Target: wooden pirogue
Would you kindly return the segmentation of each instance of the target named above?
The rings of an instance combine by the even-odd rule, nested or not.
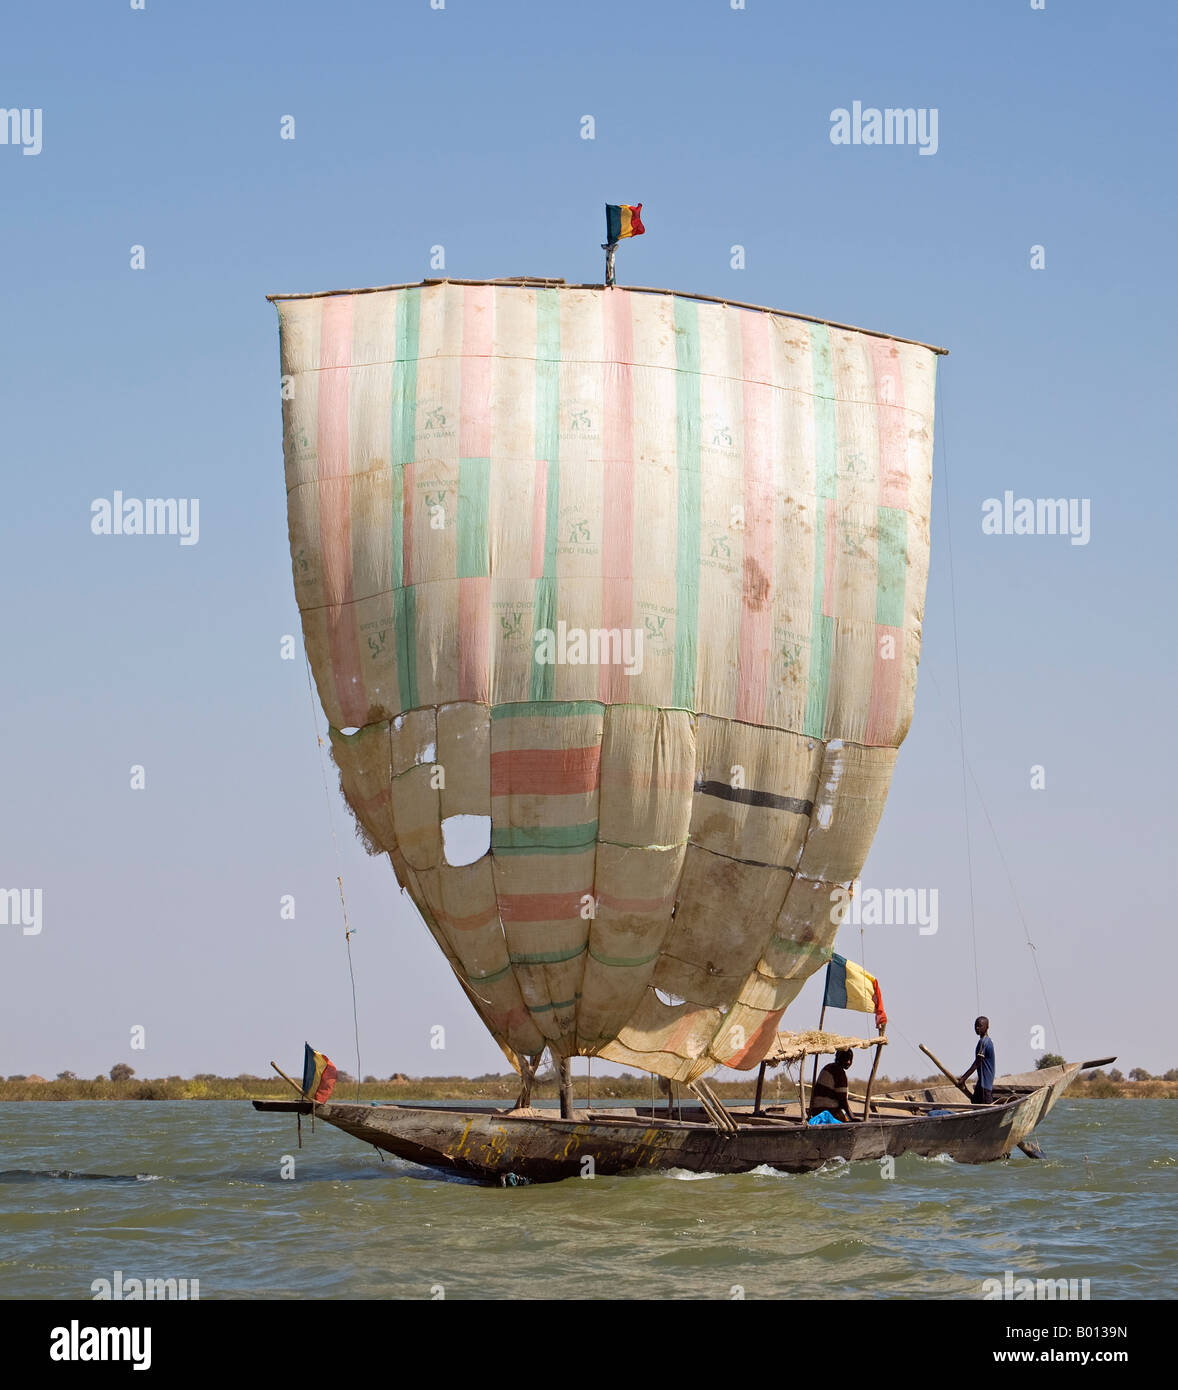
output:
[[[763,1166],[786,1172],[810,1172],[832,1161],[878,1160],[910,1153],[925,1156],[945,1154],[959,1162],[974,1164],[1005,1158],[1039,1125],[1080,1071],[1097,1063],[1074,1063],[1030,1074],[1039,1084],[1023,1091],[1023,1077],[999,1078],[995,1090],[1010,1089],[1010,1099],[988,1106],[963,1106],[950,1110],[938,1094],[923,1103],[916,1091],[880,1096],[868,1118],[848,1124],[809,1126],[782,1110],[757,1115],[721,1109],[732,1125],[724,1128],[703,1108],[684,1107],[682,1120],[618,1109],[610,1113],[580,1112],[570,1119],[535,1111],[503,1112],[396,1104],[254,1100],[256,1110],[312,1114],[375,1148],[417,1164],[495,1183],[558,1181],[570,1177],[678,1169],[698,1173],[741,1173]],[[941,1113],[916,1113],[898,1108],[923,1104]]]

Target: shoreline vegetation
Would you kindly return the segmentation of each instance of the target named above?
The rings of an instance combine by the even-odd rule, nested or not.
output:
[[[205,1073],[192,1077],[136,1078],[123,1063],[111,1069],[117,1076],[82,1079],[65,1074],[52,1081],[35,1075],[0,1078],[0,1102],[6,1101],[292,1099],[293,1089],[278,1077],[266,1078],[246,1073],[227,1078]],[[513,1072],[476,1077],[438,1076],[412,1078],[398,1072],[386,1080],[368,1076],[359,1084],[341,1070],[334,1096],[340,1101],[489,1100],[511,1103],[519,1096],[520,1080]],[[1132,1079],[1099,1071],[1076,1078],[1067,1095],[1075,1099],[1137,1098],[1178,1098],[1178,1076]],[[627,1074],[616,1076],[602,1074],[592,1078],[588,1090],[593,1100],[650,1101],[652,1090],[650,1076]],[[755,1071],[747,1079],[711,1081],[712,1088],[722,1099],[751,1101],[755,1096]],[[790,1078],[771,1070],[765,1082],[765,1103],[796,1099],[796,1087]],[[944,1084],[944,1077],[876,1079],[874,1093]],[[541,1073],[533,1089],[534,1099],[557,1099],[556,1078],[550,1073]],[[574,1076],[574,1103],[583,1104],[586,1094],[586,1076]],[[864,1082],[851,1077],[850,1094],[863,1095]],[[676,1086],[676,1094],[686,1096],[686,1088]]]

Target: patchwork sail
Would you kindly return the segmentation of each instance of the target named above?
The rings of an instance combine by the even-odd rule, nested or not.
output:
[[[751,1069],[775,1043],[780,1018],[807,978],[829,960],[847,885],[859,875],[881,816],[897,751],[912,716],[927,572],[936,351],[924,345],[790,315],[662,291],[525,281],[428,283],[379,290],[279,297],[290,542],[304,638],[346,798],[372,851],[385,852],[488,1030],[510,1054],[592,1054],[689,1082],[720,1065]],[[489,840],[472,863],[454,848],[469,816],[489,820]]]

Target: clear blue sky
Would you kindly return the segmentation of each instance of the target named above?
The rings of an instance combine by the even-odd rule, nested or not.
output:
[[[619,279],[763,303],[944,344],[933,558],[917,709],[864,885],[937,887],[940,931],[878,926],[840,939],[880,977],[896,1040],[883,1069],[927,1071],[906,1038],[966,1065],[976,1004],[967,883],[944,486],[950,480],[966,746],[1031,928],[1059,1033],[1047,1042],[1074,1057],[1119,1052],[1125,1066],[1178,1067],[1173,1028],[1175,574],[1173,86],[1178,10],[1161,0],[1118,7],[1089,0],[821,4],[672,0],[564,4],[479,0],[247,4],[60,0],[7,13],[0,106],[43,110],[41,154],[0,146],[3,354],[2,695],[8,737],[0,802],[0,886],[43,889],[42,934],[0,926],[0,1073],[95,1073],[125,1059],[143,1075],[294,1067],[305,1035],[353,1070],[351,1002],[335,878],[342,863],[353,927],[364,1072],[475,1073],[503,1066],[386,864],[362,854],[330,775],[341,859],[332,847],[303,664],[278,659],[281,635],[298,631],[287,550],[275,314],[264,294],[411,281],[429,274],[429,247],[442,243],[450,275],[601,277],[602,204],[643,201],[647,236],[620,248]],[[976,799],[971,808],[980,990],[1004,1070],[1031,1063],[1031,1028],[1049,1024],[1008,883]],[[89,504],[113,493],[200,499],[200,543],[92,536]],[[982,536],[981,503],[1005,491],[1091,500],[1091,539]],[[853,103],[938,109],[939,151],[830,144],[830,111]],[[819,986],[811,981],[791,1021],[815,1021]],[[146,767],[146,789],[129,789],[131,764]],[[430,1051],[433,1024],[446,1027],[446,1051]],[[146,1028],[147,1050],[130,1051],[132,1026]],[[297,898],[294,923],[278,916],[286,893]],[[296,139],[279,140],[282,116],[296,117]],[[730,269],[731,245],[745,246],[746,269]]]

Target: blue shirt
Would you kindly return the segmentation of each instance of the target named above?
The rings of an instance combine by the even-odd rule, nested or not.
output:
[[[995,1052],[993,1043],[990,1037],[987,1035],[978,1039],[975,1057],[978,1063],[978,1085],[982,1090],[989,1091],[993,1089],[995,1074]]]

